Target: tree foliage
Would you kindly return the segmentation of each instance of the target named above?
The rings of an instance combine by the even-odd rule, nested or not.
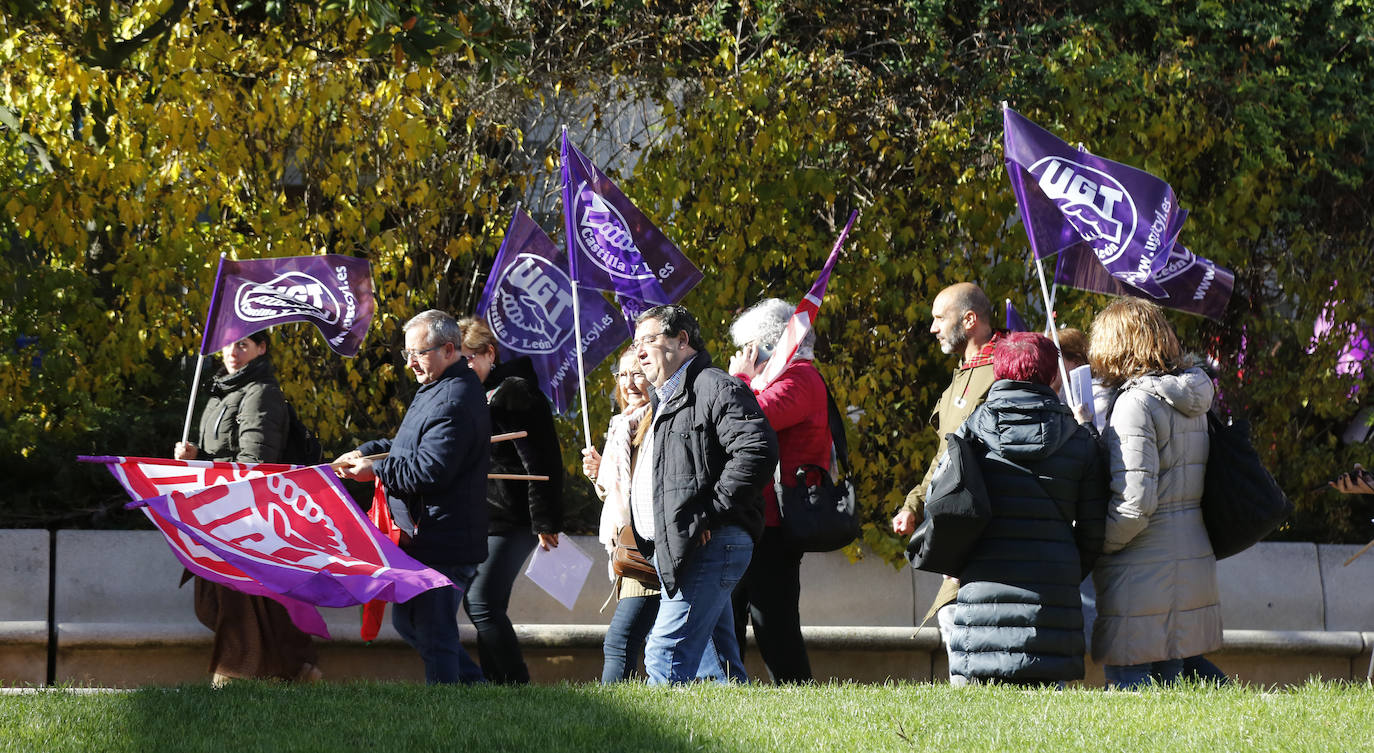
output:
[[[889,555],[899,548],[884,524],[908,487],[918,481],[936,442],[925,421],[953,366],[927,334],[932,296],[952,281],[977,280],[995,300],[1010,297],[1035,325],[1045,320],[1036,277],[1001,160],[1000,101],[1097,154],[1139,166],[1168,180],[1191,213],[1182,242],[1237,272],[1237,290],[1224,323],[1173,315],[1185,345],[1218,361],[1229,409],[1253,419],[1256,443],[1300,508],[1288,536],[1340,540],[1363,537],[1366,512],[1318,485],[1370,452],[1338,438],[1366,391],[1332,368],[1342,338],[1311,344],[1313,320],[1332,301],[1336,320],[1369,328],[1370,208],[1374,7],[1366,2],[1117,3],[867,2],[621,3],[506,2],[497,4],[195,2],[116,63],[102,57],[174,11],[181,1],[112,4],[108,20],[95,18],[84,3],[51,1],[8,12],[0,33],[0,126],[0,330],[6,337],[0,360],[0,450],[33,487],[11,522],[47,521],[90,507],[104,480],[66,472],[74,453],[164,454],[179,430],[217,251],[243,258],[334,251],[372,259],[380,314],[363,355],[339,360],[305,326],[282,328],[276,355],[286,393],[334,451],[393,429],[412,390],[394,357],[400,322],[425,307],[469,311],[517,199],[547,218],[557,211],[551,122],[571,122],[583,143],[636,155],[633,168],[613,177],[707,274],[685,303],[699,314],[718,362],[729,356],[726,327],[737,311],[765,295],[794,299],[808,287],[850,208],[863,214],[834,278],[819,323],[818,359],[839,403],[852,407],[851,444],[872,546]],[[1057,319],[1085,328],[1104,297],[1060,290]],[[589,376],[592,427],[605,426],[610,382],[605,367]],[[647,107],[653,126],[612,144],[613,124]],[[561,425],[570,473],[575,473],[580,420]]]

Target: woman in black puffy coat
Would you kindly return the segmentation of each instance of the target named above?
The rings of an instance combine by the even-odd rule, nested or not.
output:
[[[1089,430],[1075,422],[1071,411],[1048,386],[1056,369],[1056,350],[1046,336],[1032,333],[1012,333],[994,353],[995,382],[983,403],[957,431],[987,453],[980,463],[992,505],[992,517],[959,576],[960,583],[950,636],[951,674],[972,681],[994,681],[1032,685],[1063,683],[1084,677],[1084,639],[1079,587],[1101,547],[1108,486],[1098,444]]]

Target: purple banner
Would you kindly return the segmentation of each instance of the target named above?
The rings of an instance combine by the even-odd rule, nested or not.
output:
[[[529,216],[517,208],[495,260],[476,312],[493,330],[503,360],[528,355],[540,380],[541,388],[562,414],[578,393],[577,353],[575,344],[573,298],[567,258]],[[588,288],[577,291],[581,320],[584,365],[589,371],[614,352],[630,336],[621,317],[599,292]]]
[[[1181,210],[1169,184],[1137,168],[1107,160],[1073,147],[1008,108],[1004,108],[1004,134],[1005,162],[1032,249],[1037,258],[1046,258],[1080,243],[1089,246],[1102,266],[1114,277],[1156,299],[1166,296],[1155,280],[1172,258],[1170,254],[1187,214]]]
[[[201,350],[202,355],[210,354],[251,334],[276,325],[292,322],[311,322],[316,326],[332,350],[346,357],[357,355],[370,325],[374,309],[373,290],[368,259],[330,255],[271,258],[241,261],[221,259]]]
[[[1010,332],[1021,332],[1028,331],[1026,324],[1015,308],[1010,299],[1005,299],[1005,323],[1006,329]]]
[[[1100,264],[1092,249],[1082,243],[1066,248],[1059,256],[1054,278],[1055,282],[1076,288],[1110,295],[1139,297],[1153,300],[1159,305],[1221,321],[1234,286],[1234,275],[1227,269],[1194,254],[1180,244],[1175,244],[1165,266],[1153,279],[1154,287],[1164,292],[1163,296],[1153,296],[1114,277]]]
[[[682,299],[703,277],[702,273],[586,156],[570,143],[564,131],[562,143],[563,179],[563,200],[572,279],[581,286],[614,292],[619,296],[655,305],[674,303]]]

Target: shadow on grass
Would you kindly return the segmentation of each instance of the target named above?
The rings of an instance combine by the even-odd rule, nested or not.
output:
[[[119,719],[107,719],[111,745],[100,749],[144,751],[300,751],[336,753],[340,751],[624,751],[735,750],[735,742],[703,736],[701,731],[668,729],[669,722],[649,712],[660,704],[647,702],[643,686],[621,689],[593,684],[513,687],[433,687],[395,683],[329,684],[307,687],[252,682],[234,684],[218,690],[200,686],[139,690],[115,701]],[[662,694],[681,692],[663,688]]]

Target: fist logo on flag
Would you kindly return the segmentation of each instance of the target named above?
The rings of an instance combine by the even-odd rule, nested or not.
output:
[[[573,332],[573,313],[571,284],[566,274],[546,258],[531,253],[520,253],[496,283],[494,295],[496,304],[486,313],[493,332],[503,346],[525,354],[548,354],[559,350]]]
[[[1059,204],[1061,210],[1085,240],[1105,240],[1106,244],[1095,246],[1103,263],[1109,263],[1119,257],[1124,251],[1123,241],[1134,234],[1138,216],[1134,203],[1130,195],[1116,179],[1106,173],[1086,165],[1054,157],[1047,157],[1033,164],[1028,171],[1035,178],[1045,195]]]

